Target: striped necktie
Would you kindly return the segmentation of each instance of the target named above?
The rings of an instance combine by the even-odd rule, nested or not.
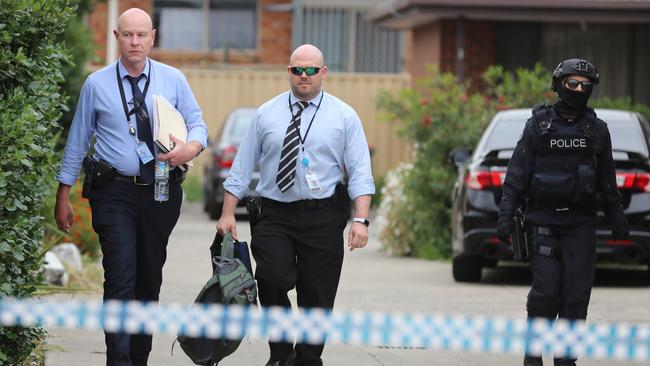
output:
[[[296,103],[298,109],[297,113],[294,117],[295,124],[290,122],[285,134],[276,180],[276,184],[283,194],[295,184],[295,174],[297,166],[297,162],[298,152],[301,144],[299,135],[301,120],[301,115],[304,110],[310,103],[304,101],[300,101]]]

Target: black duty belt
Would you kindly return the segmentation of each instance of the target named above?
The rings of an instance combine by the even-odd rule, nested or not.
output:
[[[290,209],[305,210],[322,208],[332,206],[336,203],[334,196],[322,199],[309,199],[301,200],[290,202],[282,202],[262,197],[261,200],[261,204],[262,208],[267,207],[271,207],[285,209]]]
[[[147,184],[142,181],[140,176],[128,176],[115,172],[113,179],[117,181],[129,182],[138,185],[146,186],[149,185],[154,185],[152,184]],[[179,169],[174,169],[170,171],[169,180],[172,181],[182,182],[185,178],[185,172]]]
[[[529,207],[533,209],[545,210],[549,210],[557,212],[563,212],[568,211],[573,212],[588,213],[592,213],[596,211],[596,209],[593,204],[546,204],[532,202]]]

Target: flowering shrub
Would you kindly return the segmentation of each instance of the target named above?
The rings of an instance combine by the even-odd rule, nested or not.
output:
[[[405,89],[397,95],[382,94],[377,105],[385,112],[385,118],[401,125],[400,134],[414,143],[413,164],[400,167],[387,175],[385,190],[376,221],[383,223],[380,230],[384,247],[394,254],[433,258],[445,258],[451,254],[450,227],[451,192],[457,177],[457,170],[447,162],[449,152],[455,147],[473,148],[490,119],[497,111],[515,108],[530,108],[539,103],[553,103],[557,97],[550,89],[551,73],[537,65],[531,69],[519,69],[515,72],[507,72],[500,66],[492,66],[484,73],[485,91],[468,94],[468,85],[459,84],[454,75],[449,73],[440,74],[433,68],[429,78],[419,81],[417,89]],[[650,118],[649,106],[631,102],[630,98],[616,99],[591,100],[590,105],[602,108],[606,107],[637,111]]]
[[[452,73],[440,73],[435,69],[430,69],[430,77],[419,81],[416,89],[405,89],[397,95],[382,94],[378,104],[386,119],[401,124],[400,134],[414,143],[413,163],[409,166],[401,167],[387,177],[386,187],[378,215],[378,221],[383,222],[381,233],[384,247],[395,254],[431,258],[445,258],[451,255],[450,236],[450,221],[451,191],[457,176],[456,169],[448,163],[448,154],[455,147],[464,146],[472,149],[495,111],[517,107],[530,107],[541,102],[551,102],[555,94],[549,91],[550,75],[539,66],[531,70],[520,69],[515,73],[509,73],[499,66],[493,66],[484,75],[486,88],[484,92],[468,93],[469,85],[460,83]]]

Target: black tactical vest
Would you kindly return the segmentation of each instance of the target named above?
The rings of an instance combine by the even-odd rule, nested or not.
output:
[[[539,105],[533,111],[533,118],[537,123],[537,132],[535,142],[535,155],[531,181],[529,191],[529,196],[533,204],[540,206],[555,206],[591,204],[597,191],[595,172],[596,164],[594,141],[592,134],[594,120],[592,116],[586,115],[576,122],[567,122],[560,119],[549,105]]]

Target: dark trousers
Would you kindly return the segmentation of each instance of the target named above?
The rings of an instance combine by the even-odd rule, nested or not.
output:
[[[104,282],[104,300],[112,299],[127,300],[158,301],[162,279],[162,268],[166,259],[166,246],[170,235],[179,217],[182,194],[181,184],[170,180],[170,193],[168,202],[154,202],[153,186],[139,186],[129,182],[112,180],[100,189],[93,190],[90,197],[92,213],[93,228],[99,237],[103,254]],[[120,333],[105,333],[105,340],[107,348],[107,366],[119,366],[146,365],[151,348],[152,337],[148,335],[132,335]]]
[[[532,287],[528,295],[527,306],[528,316],[532,317],[576,319],[586,319],[590,296],[595,274],[595,262],[596,258],[595,243],[595,219],[589,219],[573,227],[551,227],[553,235],[543,235],[533,232],[530,238],[536,249],[530,260],[530,267],[533,279]],[[555,365],[574,365],[574,359],[555,359]],[[552,248],[552,255],[540,254],[539,247]],[[542,252],[548,252],[545,248]]]
[[[278,306],[291,307],[287,292],[296,287],[298,307],[333,308],[343,261],[343,231],[347,221],[344,212],[330,201],[325,202],[321,207],[305,207],[299,204],[285,204],[263,200],[261,212],[252,233],[251,250],[256,262],[256,277],[258,284],[260,302],[264,306]],[[303,366],[322,365],[321,357],[324,345],[295,344],[296,358],[293,364]],[[283,360],[290,354],[294,344],[270,342],[271,360]]]

